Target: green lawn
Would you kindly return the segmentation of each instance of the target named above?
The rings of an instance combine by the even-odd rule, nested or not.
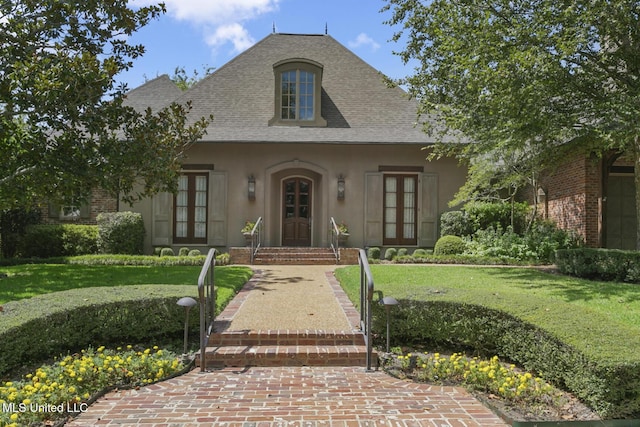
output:
[[[196,290],[197,282],[201,267],[197,266],[97,266],[50,264],[35,264],[33,265],[22,265],[0,268],[0,273],[6,273],[7,277],[0,278],[0,304],[43,294],[65,290],[90,287],[121,286],[145,284],[182,285],[192,285]],[[234,295],[251,276],[251,271],[248,267],[228,266],[216,267],[216,284],[218,288],[218,297],[222,300],[228,300],[228,295]]]
[[[442,300],[478,304],[504,311],[544,329],[586,353],[609,360],[640,361],[640,333],[640,286],[620,283],[595,282],[541,272],[534,269],[444,266],[428,265],[371,265],[376,290],[382,290],[386,296],[392,296],[398,299],[431,300]],[[359,268],[354,266],[336,270],[336,275],[350,298],[357,304],[359,296]]]

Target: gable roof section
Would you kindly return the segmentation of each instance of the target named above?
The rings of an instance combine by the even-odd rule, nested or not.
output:
[[[400,87],[389,88],[385,83],[381,74],[330,36],[322,35],[271,34],[196,84],[179,98],[180,102],[192,101],[191,118],[207,117],[212,113],[214,118],[201,142],[278,142],[341,143],[409,143],[424,144],[434,142],[415,124],[417,107]],[[268,122],[274,116],[275,82],[273,65],[281,61],[303,57],[323,65],[322,92],[322,115],[327,121],[327,127],[268,126]]]
[[[145,83],[142,85],[126,93],[126,97],[124,104],[132,107],[139,112],[143,112],[150,107],[153,111],[157,111],[165,107],[182,95],[183,91],[166,75],[162,75]]]

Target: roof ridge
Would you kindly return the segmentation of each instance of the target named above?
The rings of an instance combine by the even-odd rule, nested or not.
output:
[[[175,85],[175,81],[174,83],[169,76],[166,73],[149,80],[147,80],[142,84],[126,92],[127,95],[142,89],[149,85],[157,83],[160,80],[167,80],[171,83]]]

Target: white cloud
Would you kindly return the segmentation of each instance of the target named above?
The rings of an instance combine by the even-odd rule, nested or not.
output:
[[[235,51],[240,52],[254,44],[254,40],[243,25],[244,22],[253,19],[277,9],[280,0],[164,0],[168,15],[178,20],[189,22],[202,29],[206,42],[214,48],[218,48],[227,43],[232,43]],[[143,6],[157,3],[153,0],[130,0],[130,6]]]
[[[231,22],[241,22],[272,11],[277,8],[279,0],[164,0],[168,13],[178,19],[201,24],[225,24]],[[134,0],[137,1],[147,1],[145,0]]]
[[[348,43],[350,48],[357,48],[363,46],[370,46],[371,50],[375,51],[381,47],[379,44],[365,33],[360,33],[355,40]]]
[[[236,22],[228,25],[224,25],[217,27],[213,33],[207,36],[206,40],[207,44],[211,46],[215,49],[229,42],[232,43],[236,52],[241,52],[252,46],[255,42],[255,41],[244,27]]]

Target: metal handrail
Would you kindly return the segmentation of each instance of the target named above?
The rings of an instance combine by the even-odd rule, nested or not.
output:
[[[259,217],[256,222],[251,232],[251,244],[250,263],[253,264],[256,255],[262,243],[263,227],[263,218]]]
[[[341,232],[334,218],[332,216],[330,219],[330,234],[331,232],[330,241],[330,246],[333,252],[336,259],[336,264],[339,264],[340,258],[340,253],[339,244]]]
[[[216,248],[211,248],[208,252],[205,262],[201,270],[198,280],[198,289],[200,316],[200,365],[202,373],[206,371],[206,350],[209,337],[212,332],[215,319],[216,299],[215,280]]]
[[[360,323],[361,329],[364,335],[365,343],[367,348],[366,359],[366,367],[367,371],[371,371],[372,359],[372,353],[373,349],[372,342],[372,303],[374,292],[374,282],[368,261],[367,255],[365,249],[360,249],[358,257],[360,269]]]

